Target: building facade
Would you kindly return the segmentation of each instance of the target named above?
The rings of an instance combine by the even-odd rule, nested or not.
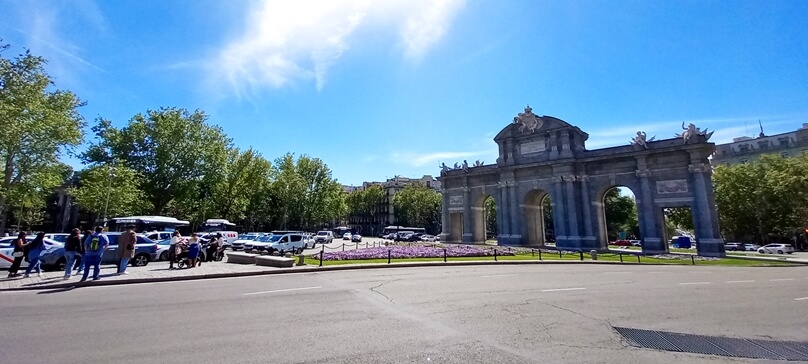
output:
[[[425,175],[419,178],[412,178],[396,176],[383,182],[375,181],[365,182],[360,186],[343,186],[343,190],[346,194],[359,190],[363,190],[375,185],[381,186],[385,192],[385,196],[381,204],[372,209],[372,213],[363,215],[353,214],[349,215],[344,224],[363,235],[370,236],[376,236],[380,234],[385,226],[396,225],[400,225],[393,204],[393,199],[395,195],[406,187],[412,185],[420,185],[434,190],[439,192],[441,187],[439,181],[430,175]]]
[[[712,157],[711,162],[712,166],[746,163],[757,159],[764,154],[778,154],[784,157],[789,157],[798,155],[801,153],[808,153],[808,123],[804,123],[800,129],[794,131],[768,136],[761,132],[757,138],[745,137],[734,138],[731,143],[716,145],[716,150]]]

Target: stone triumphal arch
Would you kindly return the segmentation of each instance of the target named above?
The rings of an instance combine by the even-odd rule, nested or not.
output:
[[[480,243],[485,240],[484,202],[490,195],[496,203],[497,239],[500,245],[541,246],[545,243],[542,201],[549,196],[551,201],[556,247],[577,250],[606,249],[608,244],[603,203],[605,193],[617,186],[630,188],[635,195],[643,253],[662,253],[668,251],[664,225],[664,208],[689,207],[692,211],[697,249],[701,256],[724,256],[724,247],[719,231],[708,158],[714,150],[714,144],[707,142],[712,134],[691,125],[675,138],[660,140],[647,139],[645,133],[637,132],[630,145],[592,150],[584,148],[588,134],[560,119],[549,116],[536,116],[528,106],[493,139],[499,146],[499,156],[495,165],[456,163],[453,168],[443,165],[440,180],[442,187],[442,242]]]

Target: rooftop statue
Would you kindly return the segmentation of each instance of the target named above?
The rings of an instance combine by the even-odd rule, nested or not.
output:
[[[698,136],[704,136],[706,141],[708,141],[714,132],[714,131],[708,133],[707,128],[703,131],[692,123],[689,123],[688,127],[685,127],[685,124],[683,120],[682,124],[682,128],[684,131],[680,134],[676,134],[676,138],[682,138],[686,144],[696,141],[693,139]]]
[[[637,145],[642,147],[646,149],[648,148],[647,143],[647,142],[651,142],[655,140],[655,136],[650,138],[651,139],[647,139],[647,134],[643,131],[638,131],[636,136],[632,137],[631,144],[632,145]]]
[[[535,132],[535,130],[541,128],[543,122],[541,118],[532,113],[532,109],[529,105],[525,108],[523,113],[519,113],[517,117],[514,117],[513,123],[519,125],[519,133],[524,133],[526,129],[531,133]]]

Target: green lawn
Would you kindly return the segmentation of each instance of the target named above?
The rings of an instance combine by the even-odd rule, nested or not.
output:
[[[701,260],[697,258],[694,265],[707,266],[744,266],[748,267],[765,266],[793,266],[797,264],[779,261],[759,261],[731,258],[725,258],[717,260]],[[692,265],[691,259],[663,259],[640,256],[640,264],[649,264]],[[387,258],[382,259],[352,260],[333,260],[323,261],[323,266],[355,264],[387,264]],[[557,261],[561,260],[580,261],[580,254],[563,254],[560,259],[558,254],[542,253],[542,261]],[[534,256],[526,253],[513,256],[498,256],[497,261],[526,260],[533,260],[538,261],[538,254]],[[391,263],[420,262],[442,262],[444,258],[401,258],[391,260]],[[458,257],[448,258],[447,261],[494,261],[493,256],[487,257]],[[617,254],[598,254],[598,261],[619,262],[621,257]],[[623,254],[623,263],[637,265],[637,259],[636,255]],[[319,259],[307,257],[306,261],[307,265],[319,265]],[[584,254],[584,261],[591,261],[589,254]]]

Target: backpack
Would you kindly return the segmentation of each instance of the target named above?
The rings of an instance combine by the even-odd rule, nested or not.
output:
[[[92,237],[89,246],[89,250],[93,252],[95,252],[99,251],[101,247],[100,238],[98,235]]]

